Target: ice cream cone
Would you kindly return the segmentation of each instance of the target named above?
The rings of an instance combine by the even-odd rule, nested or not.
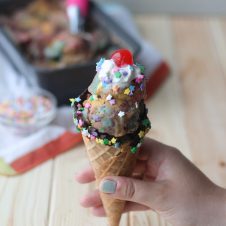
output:
[[[83,92],[80,96],[71,100],[74,111],[74,122],[77,128],[82,134],[89,158],[96,177],[97,186],[104,177],[109,176],[123,176],[130,177],[133,172],[140,146],[146,133],[148,132],[151,126],[150,122],[147,116],[147,110],[144,103],[145,89],[145,78],[143,74],[143,68],[139,65],[134,64],[132,54],[127,50],[119,50],[114,52],[110,60],[101,59],[97,64],[97,73],[88,89]],[[107,194],[102,193],[100,194],[107,217],[109,222],[109,226],[119,226],[120,219],[125,206],[125,201],[114,199]]]
[[[96,142],[91,140],[84,136],[83,138],[89,158],[90,162],[95,174],[97,185],[98,186],[101,180],[105,177],[110,175],[113,176],[131,176],[136,162],[136,154],[133,154],[130,149],[130,143],[122,145],[122,147],[118,148],[111,147],[96,143]],[[101,199],[108,218],[109,226],[118,226],[125,206],[125,201],[121,200],[114,199],[103,193],[101,193]]]

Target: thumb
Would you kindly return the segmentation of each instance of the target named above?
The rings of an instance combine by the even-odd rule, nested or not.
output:
[[[164,200],[166,188],[165,187],[164,182],[154,182],[139,180],[131,178],[123,177],[118,177],[114,176],[116,177],[107,177],[102,180],[99,186],[99,189],[101,192],[109,194],[110,196],[118,199],[123,200],[134,202],[144,205],[153,209],[155,209],[160,206],[161,206],[161,202]]]

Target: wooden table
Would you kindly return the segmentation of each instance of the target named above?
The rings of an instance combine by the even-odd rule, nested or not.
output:
[[[149,135],[150,136],[177,147],[217,184],[226,187],[226,65],[226,20],[214,18],[194,18],[137,16],[136,21],[145,38],[156,45],[170,64],[172,68],[172,74],[154,97],[148,102],[153,128]],[[87,164],[84,145],[82,145],[48,162],[21,176],[10,178],[0,177],[0,226],[106,226],[106,220],[102,218],[94,218],[89,211],[79,206],[79,198],[91,189],[91,185],[83,186],[77,184],[74,180],[74,174]],[[121,226],[163,226],[167,225],[159,216],[152,212],[144,212],[140,213],[131,213],[123,216]]]

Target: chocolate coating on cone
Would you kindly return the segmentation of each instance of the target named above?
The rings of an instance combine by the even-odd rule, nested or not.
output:
[[[114,138],[115,138],[117,142],[121,145],[130,142],[131,148],[133,147],[137,147],[141,142],[144,136],[148,131],[151,127],[150,122],[147,116],[147,110],[146,108],[143,100],[139,103],[138,107],[139,109],[139,113],[137,121],[139,121],[138,129],[136,127],[135,131],[126,134],[122,136],[113,136],[110,134],[101,132],[96,128],[92,125],[92,124],[84,115],[83,111],[88,111],[84,109],[84,103],[86,103],[86,100],[90,98],[91,95],[87,89],[83,94],[80,95],[79,99],[80,101],[75,102],[73,106],[74,106],[74,117],[76,121],[77,128],[82,131],[86,131],[86,134],[82,134],[87,136],[87,133],[90,137],[90,139],[96,140],[96,138],[105,141],[106,139],[106,143],[101,143],[107,145],[111,146],[114,144],[109,142],[110,141]],[[80,121],[81,123],[82,121],[82,126],[80,127],[78,126]],[[125,124],[125,128],[129,128],[126,126],[130,125],[129,123]],[[143,135],[140,135],[141,130],[143,133]],[[131,126],[133,122],[130,122],[131,124]]]

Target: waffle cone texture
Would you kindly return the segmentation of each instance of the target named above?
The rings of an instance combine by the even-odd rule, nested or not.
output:
[[[98,186],[102,179],[107,176],[123,176],[130,177],[134,169],[136,161],[136,154],[131,153],[131,147],[129,142],[123,145],[119,148],[115,148],[111,146],[108,146],[96,143],[96,142],[91,140],[84,136],[83,138],[91,165],[94,171],[96,180]],[[103,193],[100,193],[101,198],[108,220],[110,226],[119,226],[120,221],[125,205],[125,201],[116,199],[114,199]]]

